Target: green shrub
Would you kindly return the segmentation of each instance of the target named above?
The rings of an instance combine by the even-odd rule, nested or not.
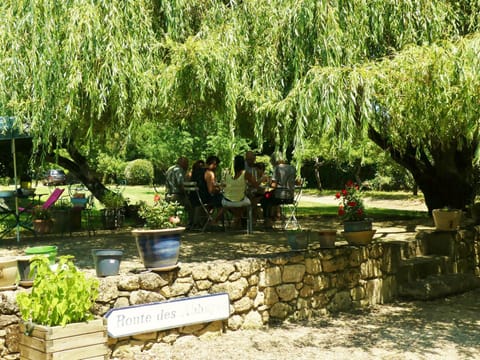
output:
[[[148,185],[152,183],[154,174],[154,169],[153,164],[148,160],[142,159],[138,159],[132,161],[128,163],[125,169],[125,178],[129,185]]]
[[[118,181],[116,180],[123,178],[125,170],[127,163],[119,158],[113,157],[103,153],[98,155],[97,160],[96,170],[102,175],[102,181],[105,183]]]

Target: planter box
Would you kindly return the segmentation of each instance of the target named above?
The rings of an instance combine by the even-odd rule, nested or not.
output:
[[[64,327],[60,326],[56,326],[52,327],[39,325],[34,325],[32,329],[27,328],[27,324],[21,323],[20,328],[22,333],[20,337],[19,346],[21,359],[37,360],[56,359],[66,359],[70,360],[81,359],[107,359],[109,352],[107,344],[108,339],[105,319],[96,319],[91,321],[79,323],[69,324]],[[28,335],[24,334],[27,330],[31,333]]]

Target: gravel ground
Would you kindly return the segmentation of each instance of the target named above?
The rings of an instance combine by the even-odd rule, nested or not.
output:
[[[230,331],[212,339],[200,340],[191,336],[182,338],[172,345],[156,344],[149,350],[143,352],[138,348],[117,359],[139,359],[143,360],[164,359],[263,359],[267,360],[290,359],[393,359],[480,359],[480,337],[478,331],[480,324],[480,290],[475,290],[464,294],[428,302],[398,302],[391,304],[374,306],[369,309],[350,313],[343,313],[333,316],[326,316],[302,323],[286,323],[263,330],[252,330]]]

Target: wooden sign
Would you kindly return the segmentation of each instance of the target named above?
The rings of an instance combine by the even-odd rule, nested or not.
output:
[[[106,313],[108,336],[115,338],[169,329],[189,325],[226,319],[229,317],[230,307],[228,295],[227,293],[216,294],[178,299],[162,302],[145,304],[113,309]]]

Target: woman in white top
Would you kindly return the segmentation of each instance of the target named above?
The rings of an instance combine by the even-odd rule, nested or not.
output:
[[[256,186],[256,182],[252,175],[245,171],[245,162],[243,156],[239,155],[234,158],[234,173],[233,177],[229,176],[225,179],[225,183],[223,193],[222,206],[230,209],[234,216],[234,226],[240,226],[244,208],[252,205],[249,199],[246,195],[247,184],[251,184],[252,186]]]

